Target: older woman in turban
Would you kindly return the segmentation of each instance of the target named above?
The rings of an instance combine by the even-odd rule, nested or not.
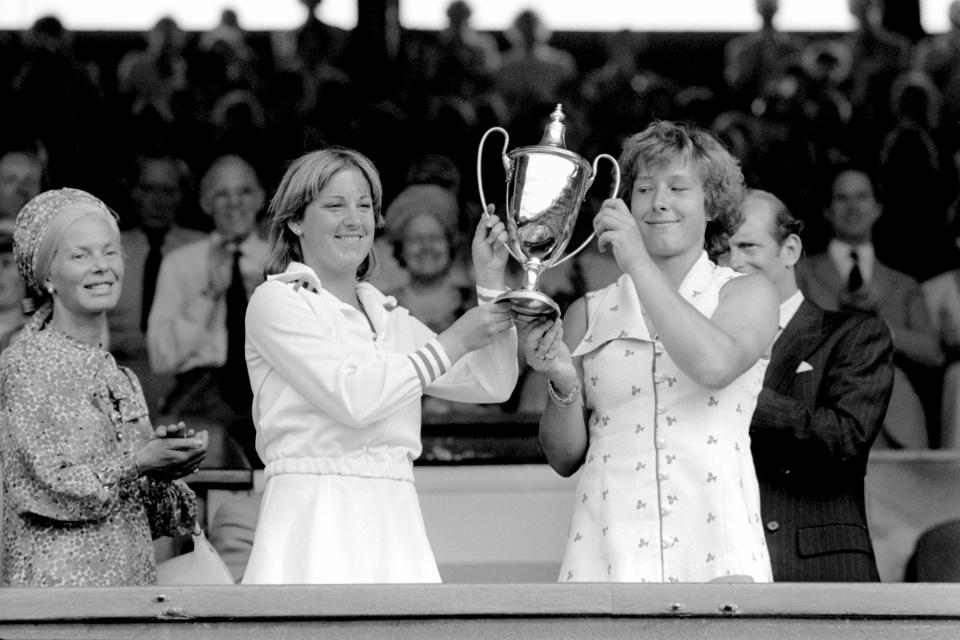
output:
[[[16,343],[0,356],[0,458],[6,490],[3,529],[2,584],[14,586],[103,586],[148,584],[156,581],[152,537],[187,534],[195,527],[196,505],[193,492],[177,479],[194,471],[206,452],[206,434],[188,432],[182,424],[152,429],[139,383],[129,371],[118,367],[103,345],[107,334],[105,313],[116,304],[122,283],[123,263],[116,217],[104,203],[86,192],[68,188],[42,192],[27,203],[17,215],[14,232],[14,256],[24,283],[40,304]]]

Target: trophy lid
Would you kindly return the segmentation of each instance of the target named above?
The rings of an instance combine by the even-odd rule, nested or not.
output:
[[[565,140],[565,126],[563,123],[565,119],[562,109],[562,105],[559,102],[550,116],[550,121],[546,126],[541,140],[539,145],[566,149]]]

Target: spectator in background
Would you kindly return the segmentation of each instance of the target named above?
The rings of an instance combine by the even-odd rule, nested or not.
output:
[[[605,41],[606,59],[600,67],[589,72],[585,77],[580,88],[585,114],[589,119],[591,133],[588,142],[596,153],[616,153],[622,140],[623,131],[636,131],[650,121],[650,106],[647,99],[651,87],[669,84],[675,92],[676,88],[663,76],[643,66],[642,59],[648,48],[648,36],[643,33],[634,32],[624,29],[607,35]],[[595,154],[587,151],[588,156]]]
[[[226,155],[213,161],[200,182],[200,207],[213,220],[214,230],[208,237],[181,247],[165,255],[161,263],[147,329],[147,344],[151,367],[156,374],[176,374],[175,386],[161,406],[161,413],[178,419],[195,416],[220,424],[238,442],[253,465],[261,466],[254,447],[254,433],[250,415],[251,392],[243,357],[243,321],[247,298],[262,278],[262,266],[267,254],[267,245],[257,232],[257,222],[265,203],[265,194],[254,168],[240,156]]]
[[[883,133],[893,125],[889,105],[890,91],[894,81],[909,65],[912,46],[908,39],[883,27],[884,0],[848,0],[848,7],[857,24],[856,28],[840,40],[850,52],[851,65],[849,78],[844,88],[852,106],[853,114],[851,121],[853,140],[852,148],[860,154],[854,160],[867,163],[874,159],[879,149]]]
[[[760,487],[761,509],[775,582],[845,581],[856,582],[880,581],[866,517],[864,482],[869,451],[880,430],[893,384],[893,348],[887,328],[879,318],[858,313],[824,311],[804,297],[796,285],[795,266],[802,254],[801,225],[778,198],[766,191],[749,191],[743,205],[743,222],[730,239],[730,266],[742,273],[762,273],[774,283],[780,298],[780,332],[774,343],[750,427],[751,447]]]
[[[870,174],[856,166],[842,166],[831,179],[831,201],[824,214],[833,234],[825,252],[806,256],[797,266],[797,280],[803,295],[825,310],[854,310],[876,315],[886,322],[893,338],[896,365],[893,392],[878,445],[897,448],[927,448],[938,430],[927,428],[928,422],[937,425],[940,378],[943,355],[919,285],[913,277],[885,266],[876,256],[872,239],[873,228],[883,212]],[[922,401],[917,390],[925,392]]]
[[[472,100],[490,91],[493,86],[493,75],[500,64],[500,56],[495,39],[491,35],[478,32],[470,24],[472,10],[469,4],[462,0],[455,0],[447,6],[446,14],[448,22],[437,34],[437,53],[436,68],[430,73],[429,88],[430,92],[437,95],[450,95]]]
[[[921,285],[931,320],[938,337],[945,356],[946,366],[944,374],[940,416],[941,432],[940,448],[955,449],[960,448],[960,267],[955,267],[924,281]],[[946,233],[960,252],[960,218],[954,218]]]
[[[326,23],[319,19],[317,12],[323,0],[299,0],[306,12],[303,23],[291,32],[277,32],[272,35],[275,66],[279,68],[291,66],[302,68],[319,82],[328,79],[348,79],[343,68],[342,57],[349,40],[349,32]]]
[[[172,17],[166,16],[159,19],[147,34],[147,47],[143,50],[131,51],[122,57],[117,68],[118,92],[126,104],[128,113],[136,114],[148,107],[154,109],[168,122],[183,114],[178,104],[193,91],[188,82],[188,63],[185,54],[186,34]]]
[[[39,193],[45,185],[46,179],[47,155],[45,148],[38,140],[27,144],[10,146],[0,153],[0,230],[12,234],[15,217],[24,204]]]
[[[944,33],[931,35],[917,43],[914,49],[912,66],[928,75],[942,94],[941,121],[947,126],[945,130],[947,140],[946,149],[955,148],[960,142],[960,68],[960,0],[955,0],[948,5],[948,30]]]
[[[727,44],[724,50],[724,78],[734,106],[742,110],[748,110],[753,100],[769,82],[800,61],[801,44],[796,36],[778,31],[774,22],[776,14],[779,9],[779,0],[756,0],[755,7],[762,24],[758,31],[733,38]]]
[[[201,239],[205,233],[178,225],[183,209],[193,196],[193,177],[185,161],[173,155],[153,155],[136,158],[136,174],[130,195],[135,225],[123,231],[121,237],[125,262],[124,286],[116,306],[107,313],[110,332],[110,350],[119,365],[131,368],[139,379],[150,411],[158,411],[161,399],[172,389],[173,376],[155,374],[150,368],[146,340],[146,333],[162,257],[176,248]]]
[[[878,180],[883,186],[883,201],[884,215],[875,228],[874,243],[888,265],[921,281],[947,270],[955,249],[948,237],[946,214],[950,198],[948,190],[949,174],[942,169],[940,152],[935,141],[941,139],[939,121],[941,96],[936,87],[923,72],[913,70],[900,75],[891,87],[890,104],[896,123],[884,136],[878,160]]]
[[[438,185],[421,184],[408,186],[387,207],[385,214],[387,236],[391,242],[394,258],[409,276],[408,283],[384,292],[395,297],[398,302],[436,333],[440,333],[476,302],[469,276],[459,268],[458,254],[463,243],[459,228],[459,206],[453,193]]]
[[[568,52],[549,45],[551,33],[537,12],[527,9],[518,14],[506,34],[512,46],[502,55],[502,63],[495,75],[496,88],[505,100],[511,119],[516,119],[519,115],[549,113],[562,94],[577,77],[577,67],[574,57]]]
[[[8,112],[13,117],[3,124],[8,128],[15,126],[17,132],[31,132],[39,137],[47,151],[46,170],[53,181],[58,183],[95,180],[101,177],[95,168],[106,154],[104,119],[103,98],[98,67],[93,63],[84,60],[74,46],[73,34],[54,16],[40,17],[23,35],[24,60],[12,82],[14,96]]]
[[[204,104],[210,105],[215,98],[231,90],[244,89],[258,94],[266,89],[257,53],[249,44],[246,33],[240,25],[236,12],[231,9],[226,9],[221,12],[221,20],[215,28],[202,34],[199,39],[197,60],[191,64],[189,71],[190,83],[205,95]]]
[[[17,270],[13,249],[13,240],[12,233],[0,230],[0,353],[8,347],[15,341],[22,327],[28,318],[24,310],[26,291],[25,285]]]

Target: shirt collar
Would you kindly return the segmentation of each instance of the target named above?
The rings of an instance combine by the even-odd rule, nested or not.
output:
[[[797,290],[794,294],[780,305],[780,312],[779,327],[781,331],[787,326],[802,304],[804,297],[801,291]]]
[[[871,281],[875,260],[874,248],[872,243],[853,245],[837,239],[831,239],[827,248],[827,252],[837,271],[846,279],[853,265],[851,251],[856,248],[859,267],[864,281]]]

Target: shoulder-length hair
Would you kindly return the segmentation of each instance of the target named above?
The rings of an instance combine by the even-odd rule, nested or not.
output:
[[[707,218],[712,221],[719,232],[733,233],[739,225],[741,215],[740,210],[745,193],[744,177],[738,161],[713,134],[703,129],[667,121],[656,121],[640,132],[630,137],[624,142],[618,162],[623,175],[618,196],[629,204],[635,181],[641,168],[657,168],[679,157],[695,164],[703,180]]]
[[[341,147],[331,147],[305,154],[292,162],[287,169],[268,207],[270,217],[269,234],[270,251],[263,270],[267,276],[283,272],[292,261],[303,262],[303,253],[300,242],[300,237],[293,233],[289,223],[301,221],[306,207],[314,200],[336,174],[346,169],[357,169],[369,183],[377,229],[383,226],[382,205],[383,190],[378,171],[368,158],[355,150]],[[356,276],[359,281],[375,273],[377,262],[373,247],[358,269]]]

